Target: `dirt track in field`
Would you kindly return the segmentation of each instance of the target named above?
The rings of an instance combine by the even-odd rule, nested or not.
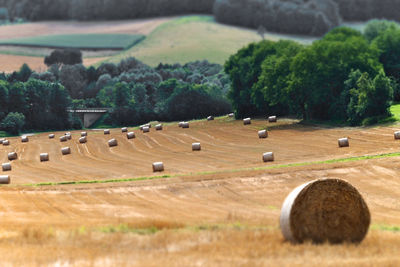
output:
[[[165,126],[163,131],[157,132],[152,128],[148,135],[135,130],[137,138],[128,141],[118,129],[111,130],[111,136],[104,136],[102,132],[89,131],[87,145],[77,144],[78,132],[73,132],[73,140],[63,143],[58,142],[59,132],[54,140],[49,140],[46,133],[30,137],[30,142],[23,144],[17,139],[11,138],[11,147],[0,147],[0,160],[5,163],[7,152],[16,151],[20,158],[12,163],[13,169],[10,173],[13,184],[71,181],[152,176],[151,162],[164,161],[166,169],[165,174],[186,174],[182,176],[147,181],[101,184],[89,184],[39,187],[0,187],[0,237],[0,252],[15,245],[7,258],[11,263],[48,264],[60,260],[76,266],[112,266],[117,264],[123,266],[137,265],[156,266],[160,264],[175,266],[237,266],[292,265],[307,262],[313,266],[324,264],[362,266],[395,265],[399,263],[398,252],[400,248],[399,234],[376,229],[383,225],[400,226],[400,157],[260,170],[237,170],[244,168],[302,162],[309,162],[354,156],[398,152],[400,143],[393,139],[394,127],[342,129],[304,126],[283,120],[275,127],[259,119],[249,126],[243,126],[240,121],[222,119],[211,122],[202,121],[191,123],[189,130],[178,128],[175,124]],[[296,186],[312,179],[329,177],[346,179],[360,191],[368,203],[372,216],[373,229],[360,246],[315,246],[307,244],[296,247],[282,241],[278,223],[281,204],[288,193]],[[100,227],[121,224],[142,227],[160,225],[167,229],[153,235],[140,235],[122,232],[106,233],[96,230]],[[276,161],[272,163],[262,163],[261,153],[274,150]],[[266,126],[270,128],[269,139],[258,139],[257,130]],[[337,138],[350,137],[350,147],[338,149]],[[43,152],[50,152],[50,162],[40,163],[38,155]],[[202,152],[191,152],[191,143],[199,141],[202,145]],[[114,137],[120,142],[118,147],[108,148],[106,141]],[[61,156],[60,147],[71,146],[72,155]],[[53,251],[55,254],[35,256],[38,249]],[[28,255],[21,261],[19,254]],[[81,233],[82,226],[89,230]],[[231,226],[240,223],[239,229]],[[192,229],[201,226],[198,231]]]

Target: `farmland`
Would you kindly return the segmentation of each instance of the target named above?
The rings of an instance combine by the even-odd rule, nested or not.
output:
[[[214,265],[223,266],[254,266],[269,265],[292,266],[306,262],[311,266],[321,265],[364,266],[398,265],[400,210],[398,199],[400,193],[398,176],[399,144],[393,138],[394,126],[367,128],[338,128],[299,124],[296,120],[282,119],[276,124],[270,124],[262,120],[255,120],[248,126],[229,118],[222,117],[210,122],[202,120],[191,122],[189,129],[181,129],[174,123],[164,125],[164,130],[145,134],[135,128],[137,138],[129,140],[117,129],[112,129],[110,135],[104,135],[102,131],[88,131],[88,144],[78,144],[79,132],[72,132],[72,140],[61,144],[57,138],[64,133],[56,133],[56,139],[50,140],[45,133],[32,136],[29,143],[21,143],[18,138],[10,138],[10,147],[0,147],[2,162],[6,162],[7,152],[16,151],[20,158],[12,162],[11,185],[1,187],[0,228],[0,250],[4,251],[3,264],[39,266],[45,264],[56,265],[93,266],[165,265],[176,266]],[[283,241],[278,224],[280,207],[285,197],[295,186],[316,178],[343,178],[358,188],[369,206],[372,217],[372,226],[366,239],[359,245],[292,245]],[[150,164],[155,161],[164,161],[165,173],[153,174]],[[272,163],[263,163],[261,159],[262,152],[274,151],[276,160]],[[337,138],[349,137],[351,147],[338,149]],[[257,130],[269,128],[269,138],[258,139]],[[50,153],[50,162],[39,163],[39,153]],[[72,155],[61,156],[60,148],[66,146],[71,147]],[[190,145],[194,142],[202,143],[202,151],[193,152]],[[106,141],[115,137],[119,143],[117,147],[109,148]]]

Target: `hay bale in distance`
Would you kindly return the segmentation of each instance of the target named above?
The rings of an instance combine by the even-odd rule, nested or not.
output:
[[[8,140],[4,140],[3,142],[3,146],[9,146],[10,145],[10,141]]]
[[[47,153],[41,153],[40,156],[40,162],[50,161],[49,160],[49,154]]]
[[[88,135],[86,131],[82,132],[81,133],[81,137],[87,137],[87,135]]]
[[[82,144],[87,143],[87,136],[84,136],[79,139],[79,143]]]
[[[147,133],[150,132],[150,128],[148,126],[144,126],[146,127],[143,127],[143,133]]]
[[[66,155],[71,154],[71,150],[70,147],[65,147],[61,149],[62,155]]]
[[[109,135],[110,134],[110,130],[109,129],[105,129],[104,131],[104,135]]]
[[[18,158],[18,156],[16,152],[11,152],[9,153],[8,154],[8,160],[12,161],[13,160],[17,160]]]
[[[214,117],[212,116],[208,116],[207,119],[207,121],[213,121],[214,119]]]
[[[263,154],[263,161],[266,162],[270,162],[274,161],[274,153],[272,152],[267,152]]]
[[[192,143],[192,151],[200,151],[201,149],[201,143]]]
[[[49,136],[49,139],[54,139],[55,138],[55,134],[49,134],[48,138]]]
[[[185,122],[182,124],[182,128],[189,128],[189,122]]]
[[[233,118],[234,117],[234,113],[230,113],[229,115],[228,113],[228,117]]]
[[[128,132],[128,128],[127,127],[123,127],[122,129],[121,127],[121,132],[123,133]]]
[[[276,123],[277,121],[277,116],[269,116],[268,118],[268,122],[271,123]]]
[[[395,140],[399,140],[400,138],[400,131],[398,131],[394,133],[394,138]]]
[[[251,118],[246,118],[244,119],[243,120],[243,124],[246,125],[250,125],[251,123]]]
[[[342,139],[338,139],[338,146],[341,147],[349,147],[349,142],[348,138],[340,138]]]
[[[109,147],[114,147],[118,145],[118,143],[116,139],[110,139],[108,142]]]
[[[161,124],[157,124],[155,127],[156,131],[159,131],[163,130],[163,125]]]
[[[131,132],[127,133],[127,139],[134,139],[136,137],[134,132]]]
[[[11,163],[3,163],[2,166],[2,170],[3,172],[7,171],[11,171],[12,169]]]
[[[10,184],[10,176],[6,175],[1,175],[0,178],[0,184]]]
[[[370,213],[367,205],[357,189],[344,180],[336,179],[322,179],[306,183],[294,189],[287,197],[284,202],[281,210],[280,223],[282,233],[286,240],[296,243],[300,243],[308,240],[317,243],[328,242],[332,243],[353,242],[357,243],[362,241],[367,233],[370,223]]]
[[[29,138],[26,136],[21,136],[21,142],[22,142],[24,143],[29,142]]]
[[[72,139],[72,135],[69,133],[68,132],[65,136],[67,140],[71,140]]]
[[[153,172],[160,172],[164,171],[164,166],[163,162],[156,162],[152,164],[153,168]]]
[[[66,138],[68,137],[64,135],[65,136],[62,136],[58,139],[60,139],[60,142],[65,142],[69,139]]]
[[[182,126],[185,122],[182,121],[178,123],[178,126],[181,127],[182,127]]]
[[[260,130],[262,131],[258,131],[258,135],[260,139],[267,138],[268,137],[268,133],[267,130]]]

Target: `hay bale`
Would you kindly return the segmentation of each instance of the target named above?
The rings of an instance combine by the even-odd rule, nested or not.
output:
[[[21,142],[22,142],[24,143],[29,142],[29,138],[26,136],[21,136]]]
[[[156,162],[152,164],[153,168],[153,172],[160,172],[164,171],[164,166],[163,162]]]
[[[8,140],[4,140],[3,142],[3,146],[9,146],[10,145],[10,141]]]
[[[40,162],[50,161],[49,160],[49,154],[47,153],[41,153],[40,156]]]
[[[108,142],[109,147],[114,147],[118,145],[118,143],[116,139],[110,139]]]
[[[68,137],[64,135],[65,136],[62,136],[58,139],[60,139],[60,142],[65,142],[69,139],[66,138]]]
[[[234,117],[234,113],[230,113],[229,115],[228,113],[228,117],[233,118]]]
[[[182,126],[185,122],[182,121],[178,123],[178,126],[181,127],[182,127]]]
[[[150,132],[150,128],[148,126],[144,126],[146,127],[143,127],[143,133],[147,133]]]
[[[271,116],[269,117],[268,118],[268,122],[271,123],[276,123],[277,121],[277,116]]]
[[[281,230],[286,240],[296,243],[299,243],[310,240],[316,243],[328,242],[332,243],[353,242],[357,243],[362,241],[367,233],[370,223],[370,213],[367,205],[357,190],[347,182],[339,179],[322,179],[306,183],[296,188],[288,195],[283,204],[281,212],[280,221]]]
[[[8,160],[12,161],[13,160],[17,160],[18,158],[18,156],[16,152],[11,152],[9,153],[8,154]]]
[[[156,131],[159,131],[163,130],[163,125],[161,124],[157,124],[155,127]]]
[[[189,128],[189,122],[185,122],[182,124],[182,128]]]
[[[151,128],[152,127],[150,123],[146,124],[145,127],[147,127]]]
[[[12,170],[11,163],[3,163],[2,166],[2,170],[3,172],[7,171],[11,171]]]
[[[87,136],[84,136],[79,139],[79,143],[82,144],[87,143]]]
[[[247,119],[243,119],[243,123],[244,125],[248,125],[251,124],[251,119],[249,118],[245,118]]]
[[[394,133],[394,138],[395,140],[399,140],[400,138],[400,131],[398,131]]]
[[[264,153],[263,156],[263,161],[266,162],[270,162],[274,161],[274,153],[272,152],[266,152],[268,153]]]
[[[105,129],[104,131],[104,135],[109,135],[110,134],[110,130],[109,129]]]
[[[0,184],[10,184],[10,176],[6,175],[1,175],[0,178]]]
[[[200,151],[201,149],[201,143],[192,143],[192,151]]]
[[[81,132],[81,137],[87,137],[87,135],[88,135],[86,131],[85,132]]]
[[[61,149],[62,155],[66,155],[71,154],[71,150],[70,147],[65,147]]]
[[[72,139],[72,135],[69,133],[64,136],[68,139],[66,140],[71,140]]]
[[[128,128],[127,127],[123,127],[122,129],[121,127],[121,132],[123,133],[128,132]]]
[[[134,139],[135,137],[135,133],[134,132],[130,132],[128,133],[127,134],[127,139]]]
[[[49,134],[48,138],[49,136],[49,139],[54,139],[55,138],[55,134]]]
[[[268,137],[268,133],[267,130],[260,130],[262,131],[258,131],[258,135],[260,139],[267,138]]]
[[[341,147],[349,147],[349,142],[348,138],[340,138],[342,139],[338,139],[338,146]]]
[[[208,116],[207,119],[207,121],[213,121],[214,119],[214,117],[212,116]]]

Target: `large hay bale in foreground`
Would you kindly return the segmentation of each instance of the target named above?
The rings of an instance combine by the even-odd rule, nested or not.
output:
[[[71,150],[70,147],[65,147],[61,149],[62,155],[66,155],[71,154]]]
[[[192,143],[192,151],[200,151],[201,149],[201,143]]]
[[[118,143],[116,139],[110,139],[108,142],[109,147],[114,147],[118,145]]]
[[[17,160],[18,158],[18,156],[16,152],[11,152],[9,153],[8,154],[8,160],[12,161],[13,160]]]
[[[80,138],[79,141],[80,144],[84,144],[87,143],[87,138],[88,137],[84,136]]]
[[[55,138],[55,134],[49,134],[48,138],[49,136],[49,139],[54,139]]]
[[[131,132],[127,133],[127,139],[134,139],[136,137],[134,132]]]
[[[153,172],[160,172],[164,171],[164,166],[163,162],[156,162],[152,164],[153,170]]]
[[[8,140],[4,140],[2,144],[4,145],[2,146],[9,146],[10,145],[10,141]]]
[[[251,123],[251,118],[246,118],[244,119],[243,120],[243,124],[246,125],[250,125]]]
[[[340,138],[342,139],[338,139],[338,146],[341,147],[349,147],[349,142],[348,138]]]
[[[10,176],[6,175],[1,175],[0,178],[0,184],[10,184]]]
[[[150,128],[148,126],[144,126],[142,130],[143,130],[143,133],[147,133],[150,132]]]
[[[58,139],[60,139],[60,142],[65,142],[69,139],[66,138],[68,137],[64,135],[65,136],[62,136]]]
[[[400,138],[400,131],[398,131],[394,133],[394,138],[395,140],[399,140]]]
[[[44,162],[49,161],[49,154],[47,153],[41,153],[40,156],[40,162]]]
[[[332,243],[353,242],[361,242],[367,233],[370,223],[370,213],[367,205],[357,190],[347,182],[339,179],[322,179],[306,183],[296,188],[288,195],[283,204],[281,212],[280,221],[281,230],[285,238],[290,241],[296,243],[300,243],[308,240],[317,243],[328,242]]]
[[[268,134],[267,130],[260,130],[262,131],[258,131],[258,135],[260,139],[265,138],[269,137],[268,136]]]
[[[268,122],[271,123],[276,123],[277,121],[277,116],[269,116],[268,118]]]
[[[3,163],[2,166],[2,170],[3,172],[7,171],[11,171],[12,169],[11,163]]]
[[[163,130],[163,125],[161,124],[157,124],[155,127],[156,131],[159,131]]]
[[[184,122],[181,127],[184,128],[189,128],[189,122]]]
[[[86,131],[85,132],[81,132],[81,137],[86,137],[88,135]]]
[[[21,136],[21,142],[22,142],[24,143],[29,142],[29,138],[26,136]]]
[[[207,121],[213,121],[214,119],[214,117],[212,116],[208,116],[207,119]]]
[[[104,131],[104,135],[109,135],[110,134],[110,130],[109,129],[105,129]]]
[[[123,127],[122,129],[121,127],[121,132],[123,133],[128,132],[128,128],[127,127]]]
[[[270,162],[274,161],[274,153],[272,152],[267,152],[263,154],[263,161],[266,162]]]

